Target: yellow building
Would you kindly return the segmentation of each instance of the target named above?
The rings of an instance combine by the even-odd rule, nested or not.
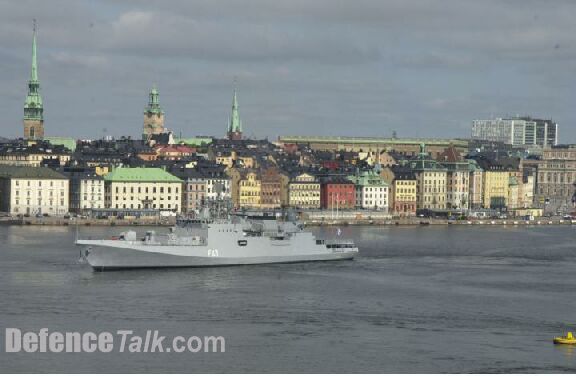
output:
[[[113,209],[155,209],[161,211],[181,212],[182,208],[182,180],[172,175],[160,168],[116,168],[104,177],[105,181],[106,199],[106,208]]]
[[[302,173],[294,178],[289,184],[289,206],[294,208],[311,209],[320,209],[320,184],[316,177],[306,173]]]
[[[69,182],[67,177],[48,168],[40,167],[0,166],[0,211],[7,212],[12,214],[35,215],[63,215],[69,212]]]
[[[258,175],[255,171],[248,171],[239,181],[238,189],[239,207],[244,208],[255,208],[260,207],[261,201],[261,183],[260,179]]]
[[[417,209],[431,209],[442,210],[447,208],[447,178],[448,170],[431,157],[426,151],[426,146],[422,144],[417,159],[410,162],[410,166],[415,175],[417,183]]]
[[[392,211],[395,215],[404,216],[413,216],[416,214],[417,198],[417,181],[413,173],[409,171],[398,171],[392,185],[391,192],[391,199],[392,201],[390,205]]]
[[[508,171],[498,170],[487,170],[485,166],[482,182],[483,182],[483,207],[496,209],[506,207],[508,203],[508,195],[509,175]]]

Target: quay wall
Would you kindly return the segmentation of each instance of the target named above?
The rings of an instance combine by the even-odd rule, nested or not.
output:
[[[386,226],[417,226],[440,225],[459,225],[468,226],[473,225],[494,226],[498,225],[503,226],[538,226],[561,225],[576,225],[576,220],[571,220],[551,218],[537,218],[533,220],[509,219],[485,219],[463,220],[453,220],[415,217],[407,218],[394,219],[386,217],[356,218],[349,216],[344,217],[320,217],[303,219],[302,222],[307,226],[348,226],[363,225]],[[77,225],[82,226],[174,226],[176,219],[173,217],[164,218],[136,219],[85,219],[73,218],[67,219],[59,217],[51,217],[31,218],[0,218],[0,225],[16,225],[73,226]]]

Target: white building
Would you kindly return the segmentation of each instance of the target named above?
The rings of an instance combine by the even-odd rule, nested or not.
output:
[[[499,118],[488,120],[474,120],[472,126],[472,139],[500,142],[507,144],[520,146],[523,145],[553,146],[558,144],[558,124],[550,120],[533,119],[529,117],[519,117],[517,118],[511,118],[507,119]]]
[[[368,171],[354,176],[350,176],[347,178],[355,184],[356,198],[356,207],[364,209],[383,210],[388,212],[389,206],[389,186],[383,179],[381,176],[371,171]]]
[[[69,210],[69,182],[67,177],[57,172],[45,167],[0,166],[0,211],[7,212],[12,214],[33,215],[48,215],[53,216],[66,214]]]

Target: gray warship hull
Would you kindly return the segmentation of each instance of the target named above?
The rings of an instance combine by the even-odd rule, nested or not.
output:
[[[161,241],[148,239],[136,240],[115,239],[99,240],[77,240],[76,244],[83,247],[81,256],[94,270],[101,271],[120,269],[143,268],[203,267],[242,265],[346,260],[353,259],[359,250],[350,242],[329,242],[318,240],[309,232],[296,232],[284,237],[274,236],[249,236],[238,226],[212,224],[208,228],[210,236],[198,239],[194,242],[188,241],[183,242],[176,238]]]

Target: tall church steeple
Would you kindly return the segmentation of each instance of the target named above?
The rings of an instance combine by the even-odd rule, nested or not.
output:
[[[37,57],[36,36],[36,21],[34,20],[32,52],[32,62],[30,78],[28,82],[28,92],[24,107],[24,139],[42,139],[44,136],[43,113],[43,103],[40,91],[40,83],[38,77]]]
[[[242,124],[239,115],[238,109],[237,92],[235,87],[234,91],[232,105],[232,109],[230,118],[228,126],[228,130],[227,135],[230,140],[242,140]]]
[[[155,84],[149,94],[149,100],[148,105],[145,109],[144,114],[143,137],[144,140],[148,140],[152,135],[156,134],[160,134],[165,132],[164,125],[164,112],[161,107],[159,101],[159,93]]]

